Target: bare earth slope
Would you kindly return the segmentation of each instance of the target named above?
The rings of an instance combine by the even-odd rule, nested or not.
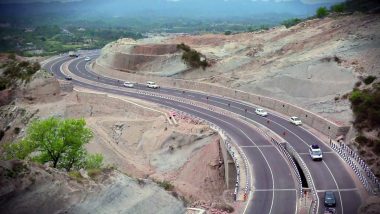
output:
[[[374,75],[379,77],[380,37],[380,15],[376,14],[366,15],[356,14],[348,16],[340,16],[306,21],[290,28],[278,27],[267,31],[239,34],[229,36],[219,35],[184,36],[169,39],[168,43],[186,43],[204,54],[209,58],[214,59],[218,62],[206,71],[196,70],[178,75],[179,78],[198,80],[231,87],[288,101],[311,110],[324,116],[336,121],[348,122],[353,118],[347,100],[335,100],[351,90],[360,76]]]
[[[151,181],[145,181],[139,182],[116,171],[110,170],[97,176],[95,180],[89,178],[71,179],[67,174],[51,168],[37,165],[32,165],[19,161],[5,162],[1,161],[0,166],[0,209],[1,213],[153,213],[183,213],[185,208],[182,203]]]

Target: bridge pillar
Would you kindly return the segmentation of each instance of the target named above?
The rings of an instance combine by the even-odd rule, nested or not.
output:
[[[226,148],[224,143],[222,142],[223,140],[221,139],[219,143],[219,144],[223,158],[225,179],[225,183],[227,187],[227,189],[231,189],[235,187],[236,180],[237,176],[235,164],[232,158],[228,152]]]

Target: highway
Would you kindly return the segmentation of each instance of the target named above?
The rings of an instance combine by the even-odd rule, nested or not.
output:
[[[246,155],[250,163],[253,176],[253,196],[247,206],[246,213],[296,213],[296,183],[291,168],[276,148],[254,129],[236,119],[199,107],[166,99],[149,96],[137,93],[137,91],[145,90],[209,104],[240,115],[263,125],[279,135],[286,133],[283,138],[292,145],[301,156],[311,173],[319,198],[318,213],[323,213],[324,208],[323,201],[323,193],[327,190],[334,190],[337,200],[337,213],[356,213],[361,203],[358,182],[354,182],[353,174],[344,162],[324,143],[303,127],[298,127],[289,123],[286,117],[270,112],[266,118],[258,116],[254,113],[255,107],[239,101],[209,94],[172,88],[148,89],[143,83],[135,85],[135,89],[124,90],[122,81],[98,75],[87,68],[83,58],[79,58],[72,61],[69,65],[69,71],[78,76],[94,82],[94,84],[90,84],[77,80],[74,75],[72,81],[74,85],[100,91],[142,99],[183,111],[216,124],[228,133],[231,138],[238,144]],[[73,59],[66,56],[62,56],[45,64],[44,68],[55,74],[58,79],[64,79],[61,69],[62,64]],[[308,154],[308,147],[311,143],[320,145],[324,154],[323,161],[317,162],[311,160]],[[120,90],[105,88],[95,82],[103,83],[108,85],[119,86]]]

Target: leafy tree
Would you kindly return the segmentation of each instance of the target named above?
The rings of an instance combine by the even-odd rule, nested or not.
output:
[[[74,168],[79,168],[83,167],[87,168],[86,163],[91,167],[100,167],[103,159],[100,155],[88,155],[84,147],[84,145],[89,142],[93,135],[91,130],[85,127],[86,124],[84,119],[68,119],[64,120],[52,117],[45,120],[37,120],[30,125],[27,131],[27,135],[24,139],[17,143],[9,144],[5,147],[6,155],[6,159],[24,159],[28,157],[35,161],[42,163],[50,162],[54,168],[63,168],[69,171]]]
[[[328,15],[328,11],[326,7],[319,7],[316,12],[316,14],[318,18],[322,18]]]

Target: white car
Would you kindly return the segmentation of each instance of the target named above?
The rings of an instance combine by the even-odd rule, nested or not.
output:
[[[152,81],[148,81],[146,85],[147,85],[148,89],[149,88],[157,89],[161,87],[160,86],[156,84],[156,83]]]
[[[309,150],[309,154],[312,160],[322,160],[322,152],[319,146],[315,144],[311,145],[310,144]]]
[[[126,82],[123,83],[124,86],[129,88],[133,88],[134,86],[135,85],[131,82],[126,81]]]
[[[302,125],[302,121],[297,117],[294,116],[290,118],[290,123],[293,123],[295,125]]]
[[[264,117],[268,115],[268,113],[262,109],[261,108],[257,108],[255,111],[256,114]]]
[[[92,59],[90,57],[86,57],[85,60],[86,61],[90,61]]]

